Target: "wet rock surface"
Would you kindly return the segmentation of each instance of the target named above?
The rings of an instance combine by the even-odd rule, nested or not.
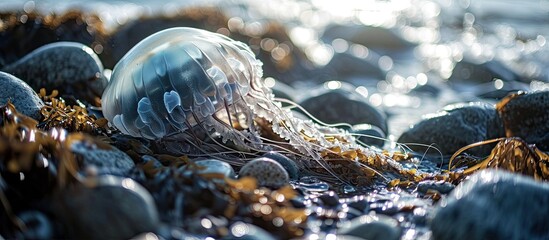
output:
[[[240,169],[239,174],[240,178],[248,176],[249,177],[253,177],[258,180],[258,185],[268,187],[274,188],[278,188],[289,183],[289,175],[285,168],[277,161],[267,157],[262,157],[253,160],[247,163]]]
[[[41,118],[40,111],[44,104],[37,94],[33,90],[29,85],[22,80],[8,73],[0,72],[0,84],[3,88],[0,88],[0,103],[1,105],[5,104],[9,101],[14,104],[16,108],[24,114],[38,120]]]
[[[214,175],[218,174],[224,177],[235,178],[236,176],[234,169],[228,163],[215,159],[202,159],[204,160],[199,160],[195,162],[194,163],[199,166],[204,168],[203,169],[199,169],[197,173],[201,175]]]
[[[136,182],[128,178],[120,178],[109,176],[103,176],[96,179],[93,187],[77,186],[62,192],[55,198],[54,203],[55,214],[62,223],[66,226],[67,236],[72,237],[91,239],[111,239],[130,238],[143,232],[155,230],[159,222],[158,215],[152,199],[148,192]]]
[[[431,222],[431,227],[434,239],[543,239],[549,237],[549,231],[546,227],[546,217],[549,213],[548,203],[549,199],[549,186],[545,183],[535,181],[531,178],[499,170],[486,170],[477,173],[457,187],[448,197],[439,203],[437,212]]]
[[[87,142],[79,142],[72,144],[71,149],[76,156],[80,157],[82,162],[84,166],[93,167],[97,168],[98,172],[101,173],[119,174],[123,175],[129,172],[135,165],[133,161],[127,154],[112,146],[99,146],[93,143]]]
[[[97,8],[107,12],[99,16],[77,11],[41,15],[33,12],[36,1],[25,2],[24,11],[0,14],[0,66],[22,71],[24,64],[15,63],[32,51],[51,42],[62,41],[80,42],[97,54],[107,68],[111,68],[135,43],[158,30],[174,26],[198,27],[223,34],[247,44],[264,64],[265,86],[273,79],[275,96],[297,101],[314,97],[312,114],[353,126],[342,126],[352,134],[365,134],[385,139],[359,137],[366,145],[385,146],[379,153],[396,158],[392,163],[403,167],[400,173],[372,172],[380,159],[356,160],[353,152],[332,151],[353,159],[361,171],[349,171],[341,161],[304,161],[298,157],[267,153],[271,148],[253,154],[253,158],[266,157],[272,159],[250,168],[259,184],[249,178],[234,179],[234,170],[227,162],[240,162],[241,158],[212,160],[201,157],[164,154],[156,142],[122,135],[101,120],[101,109],[85,106],[98,87],[85,84],[64,97],[81,106],[58,110],[61,105],[52,103],[51,96],[41,97],[51,113],[48,122],[30,122],[4,108],[0,118],[0,189],[7,199],[0,208],[0,236],[7,238],[76,238],[217,239],[423,239],[548,238],[544,226],[546,185],[518,177],[500,177],[499,172],[489,179],[475,175],[472,180],[456,187],[471,171],[490,150],[495,151],[488,165],[518,170],[517,165],[534,171],[537,178],[547,177],[547,92],[522,95],[493,107],[473,104],[443,111],[435,117],[417,124],[400,138],[413,144],[396,147],[404,153],[394,153],[395,125],[411,123],[415,116],[454,102],[482,100],[491,104],[516,90],[547,89],[546,56],[546,34],[542,25],[529,34],[527,28],[507,26],[503,20],[494,28],[482,21],[493,18],[489,10],[485,17],[472,1],[467,9],[450,2],[444,3],[419,0],[414,6],[401,7],[394,22],[380,23],[393,14],[392,1],[380,1],[383,6],[373,12],[356,7],[346,21],[323,8],[321,1],[279,2],[273,7],[268,2],[241,4],[219,2],[219,8],[186,6],[179,10],[170,3],[154,14],[150,8],[132,4],[112,9],[105,3]],[[490,138],[519,136],[525,140],[513,139],[501,143],[502,148],[492,149],[495,143],[469,149],[465,158],[472,160],[450,171],[438,164],[439,154],[413,145],[434,143],[446,155],[451,155],[461,146]],[[330,173],[319,174],[302,166],[314,166],[324,162],[341,177],[355,176],[382,179],[375,182],[362,181],[339,183]],[[63,73],[68,65],[77,63],[48,57],[46,63],[59,63],[41,75]],[[121,178],[114,184],[88,184],[92,178],[112,178],[111,174],[131,178],[134,182]],[[320,95],[311,94],[316,80],[337,82]],[[547,22],[544,13],[536,15],[537,8],[527,8],[521,21],[534,16],[536,24]],[[40,120],[38,108],[27,113],[25,108],[34,108],[25,101],[16,104],[17,110]],[[117,27],[106,35],[101,21],[114,21]],[[358,104],[352,96],[360,85],[362,91]],[[130,188],[140,184],[146,188],[145,193]],[[71,73],[63,75],[72,81],[80,79]],[[398,116],[404,116],[409,121],[395,122]],[[344,89],[344,93],[334,96],[330,93]],[[13,221],[10,211],[22,221]],[[449,12],[455,22],[447,23]],[[511,162],[502,162],[500,153]],[[29,89],[28,96],[38,97]],[[79,135],[80,130],[93,136]],[[432,211],[437,202],[438,214]],[[340,7],[353,7],[351,2]],[[375,0],[369,7],[378,7]]]
[[[331,41],[337,38],[342,38],[352,42],[360,44],[370,48],[393,50],[401,50],[413,46],[413,45],[391,30],[386,28],[380,27],[357,25],[344,26],[338,25],[334,25],[328,27],[322,37],[323,38]]]
[[[377,127],[383,131],[386,135],[388,129],[386,117],[384,113],[370,105],[362,96],[347,89],[337,89],[331,90],[327,89],[325,90],[321,90],[316,94],[305,99],[300,102],[300,105],[306,110],[321,121],[330,124],[340,123],[357,124],[369,124]]]
[[[443,110],[439,112],[428,116],[423,120],[415,125],[399,137],[398,142],[403,143],[418,143],[432,146],[437,148],[444,155],[451,155],[461,148],[470,144],[485,140],[504,136],[503,126],[495,109],[492,105],[481,103],[472,103],[468,104],[460,104],[448,106]],[[482,146],[470,150],[471,154],[478,156],[484,156],[490,153],[491,146]],[[409,147],[414,150],[421,153],[425,151],[429,154],[438,154],[437,152],[424,146],[418,146],[414,144],[410,144]]]
[[[529,143],[534,144],[540,149],[545,151],[549,151],[549,91],[541,91],[520,95],[514,95],[503,100],[497,107],[500,116],[505,127],[505,132],[507,137],[520,137]]]
[[[103,75],[103,67],[101,62],[92,49],[80,43],[72,42],[56,42],[40,47],[22,58],[16,62],[2,68],[2,71],[10,73],[24,80],[37,92],[43,87],[48,91],[58,90],[63,95],[73,95],[78,99],[82,99],[94,104],[99,101],[95,98],[99,98],[107,84],[107,80]]]

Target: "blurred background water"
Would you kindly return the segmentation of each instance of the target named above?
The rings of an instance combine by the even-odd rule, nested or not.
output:
[[[198,1],[86,1],[82,0],[68,1],[48,0],[38,1],[5,0],[0,3],[0,9],[4,11],[30,11],[63,13],[73,8],[97,13],[108,31],[115,31],[120,26],[144,16],[176,16],[183,9],[199,6],[218,8],[229,17],[228,27],[251,33],[265,31],[266,22],[276,21],[284,26],[294,46],[302,50],[313,65],[311,69],[322,69],[335,63],[335,72],[324,71],[291,80],[289,84],[298,89],[314,88],[315,84],[326,82],[321,88],[335,89],[345,87],[350,88],[360,95],[370,104],[383,110],[388,116],[389,133],[388,138],[394,140],[410,125],[420,120],[422,115],[432,113],[448,104],[459,102],[482,101],[493,103],[510,92],[549,89],[549,50],[547,40],[549,36],[549,2],[544,0],[504,1],[493,0],[461,1],[441,0],[434,1],[422,0],[363,1],[343,0],[262,1],[246,0],[218,1],[214,0]],[[291,50],[287,45],[273,41],[263,41],[257,46],[269,51],[275,60],[286,56]],[[266,76],[271,84],[275,84],[278,76]],[[222,32],[228,29],[217,29]]]

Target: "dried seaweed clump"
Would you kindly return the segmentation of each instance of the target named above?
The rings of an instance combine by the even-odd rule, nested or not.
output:
[[[105,127],[107,122],[105,118],[98,119],[94,116],[90,116],[86,108],[78,105],[68,106],[63,99],[57,99],[58,91],[54,90],[50,95],[46,95],[46,90],[41,88],[39,95],[45,103],[45,105],[41,110],[41,112],[43,119],[39,126],[41,129],[48,130],[54,128],[62,128],[67,130],[70,132],[83,132],[98,135],[105,132]]]
[[[535,145],[530,145],[520,138],[516,137],[510,138],[502,138],[481,142],[464,147],[454,154],[450,160],[450,168],[460,165],[460,162],[451,164],[455,160],[457,156],[469,148],[482,144],[486,144],[494,142],[498,142],[488,157],[472,166],[470,166],[462,172],[465,174],[470,174],[480,169],[493,168],[497,168],[534,177],[536,180],[545,181],[549,181],[549,155],[535,147]],[[475,162],[475,159],[471,160],[470,158],[462,158],[461,161],[471,162]]]

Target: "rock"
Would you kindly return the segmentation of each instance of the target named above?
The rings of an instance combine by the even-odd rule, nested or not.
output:
[[[349,85],[343,88],[333,89],[324,88],[317,91],[311,96],[303,100],[300,104],[305,110],[312,114],[321,121],[328,124],[341,123],[347,123],[352,125],[357,124],[369,124],[377,127],[387,134],[388,128],[385,114],[369,104],[366,98],[351,90]]]
[[[413,44],[405,40],[397,33],[390,29],[364,25],[332,25],[327,27],[322,37],[326,42],[330,42],[335,39],[340,38],[347,40],[351,42],[363,45],[370,48],[389,50],[403,50],[412,46]]]
[[[318,197],[322,202],[325,206],[332,207],[336,207],[340,204],[339,200],[339,196],[333,191],[329,191],[325,193],[324,193]]]
[[[453,83],[465,82],[472,83],[485,83],[493,81],[495,79],[500,79],[505,82],[518,81],[525,81],[522,77],[507,67],[502,63],[496,60],[484,62],[477,62],[479,61],[465,59],[459,62],[457,62],[449,79]]]
[[[127,154],[112,146],[103,144],[101,145],[85,140],[81,141],[75,141],[71,146],[71,151],[81,159],[82,163],[86,166],[96,166],[100,173],[105,173],[118,175],[119,174],[125,174],[135,166],[134,162]]]
[[[240,169],[239,173],[239,177],[251,176],[257,179],[258,185],[263,187],[278,188],[285,185],[289,183],[289,177],[287,172],[282,165],[274,160],[265,157],[261,157],[253,160],[247,163]]]
[[[54,211],[56,218],[64,227],[66,231],[66,238],[77,239],[127,239],[144,232],[154,231],[159,223],[158,214],[153,200],[150,194],[140,185],[134,181],[128,178],[120,178],[106,175],[90,179],[83,185],[78,185],[67,188],[57,194],[52,202]]]
[[[253,240],[273,240],[275,239],[271,234],[259,227],[252,224],[241,222],[236,222],[230,226],[229,230],[230,236],[222,239],[232,239]]]
[[[447,106],[441,111],[430,115],[424,116],[424,120],[418,123],[413,126],[399,137],[398,142],[403,144],[410,143],[416,143],[407,145],[413,150],[419,152],[427,151],[427,147],[414,145],[421,144],[432,145],[439,149],[443,155],[451,155],[464,146],[481,141],[494,138],[503,137],[504,133],[501,121],[493,106],[485,103],[470,103],[468,104],[458,104]],[[494,145],[485,145],[467,150],[467,152],[476,156],[483,156],[489,154]],[[435,155],[440,154],[431,148],[427,153]]]
[[[35,50],[16,62],[2,68],[3,71],[10,73],[24,80],[37,92],[42,88],[46,88],[50,92],[55,89],[59,91],[61,95],[71,95],[79,99],[85,100],[91,103],[99,103],[99,99],[108,82],[102,73],[103,69],[102,63],[92,49],[82,44],[74,42],[56,42],[41,47]]]
[[[343,223],[339,230],[338,229],[338,234],[347,235],[358,237],[365,239],[372,240],[396,240],[400,239],[401,230],[399,226],[397,221],[389,217],[383,215],[377,214],[368,214],[353,219],[348,222]]]
[[[385,144],[386,135],[385,134],[379,127],[371,125],[372,124],[358,124],[352,126],[350,132],[352,134],[358,134],[354,136],[356,138],[363,143],[367,145],[371,145],[381,147]]]
[[[195,161],[196,165],[204,167],[205,168],[200,170],[199,169],[198,174],[203,175],[208,175],[212,174],[217,175],[221,175],[225,177],[233,178],[237,177],[236,176],[234,169],[228,163],[215,159],[203,159],[205,160],[201,160]]]
[[[450,195],[439,202],[435,215],[431,222],[431,227],[434,239],[549,239],[549,232],[547,225],[547,216],[549,216],[549,184],[540,182],[536,182],[532,178],[499,170],[482,170],[456,187]]]
[[[379,67],[379,57],[374,57],[372,53],[366,57],[361,57],[355,56],[349,53],[337,53],[332,58],[329,63],[320,69],[318,71],[315,75],[317,79],[323,81],[335,79],[344,81],[348,81],[354,78],[363,79],[367,77],[375,79],[385,79],[387,72]]]
[[[0,34],[0,67],[14,62],[30,52],[44,45],[59,41],[69,41],[82,43],[95,49],[97,53],[105,52],[108,47],[104,42],[106,35],[101,19],[98,15],[88,11],[68,10],[61,14],[57,11],[38,11],[35,9],[28,11],[14,11],[10,12],[6,9],[0,17],[3,26]],[[43,14],[37,12],[43,12]]]
[[[454,185],[448,182],[444,181],[425,180],[418,183],[417,190],[419,192],[424,194],[428,192],[430,190],[435,190],[442,194],[447,194],[451,192],[455,187]]]
[[[298,177],[299,169],[295,161],[278,152],[269,152],[265,154],[262,157],[268,158],[274,160],[280,164],[287,172],[291,180],[296,180]]]
[[[520,94],[512,95],[497,104],[497,109],[505,127],[507,137],[519,137],[526,141],[527,143],[536,145],[536,147],[544,151],[549,151],[549,91],[541,91],[527,94]]]
[[[17,111],[37,120],[41,119],[40,109],[44,106],[44,104],[38,95],[33,90],[30,86],[20,79],[14,76],[4,72],[0,72],[0,86],[3,86],[0,89],[0,104],[3,105],[7,103],[9,99],[17,110]]]

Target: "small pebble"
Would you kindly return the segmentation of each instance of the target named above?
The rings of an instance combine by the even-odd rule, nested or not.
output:
[[[106,173],[118,175],[119,174],[124,174],[126,173],[135,166],[133,161],[126,153],[121,151],[113,146],[108,146],[108,149],[104,149],[92,143],[85,141],[77,141],[71,145],[71,149],[73,153],[80,157],[85,165],[92,165],[98,168],[99,173]]]
[[[78,99],[86,100],[91,103],[96,103],[96,98],[100,97],[108,82],[106,78],[102,75],[103,67],[102,63],[92,49],[80,43],[72,42],[56,42],[41,47],[33,51],[18,61],[3,68],[2,71],[8,72],[24,80],[36,91],[45,88],[50,92],[55,89],[62,94],[73,95]]]
[[[338,231],[338,234],[348,235],[370,240],[396,240],[400,239],[401,230],[399,226],[397,221],[389,217],[383,215],[377,214],[368,214],[353,219],[348,222],[345,222]]]
[[[290,179],[295,181],[298,177],[298,173],[299,169],[295,161],[287,157],[286,156],[276,152],[269,152],[265,154],[261,157],[265,157],[274,160],[283,166],[284,168],[288,173]]]
[[[128,239],[141,233],[155,230],[159,222],[158,215],[154,202],[150,194],[140,185],[136,182],[128,178],[122,178],[106,175],[87,180],[92,187],[87,187],[82,185],[66,188],[55,196],[53,201],[54,213],[57,219],[64,227],[66,231],[66,238],[77,239]]]
[[[258,185],[263,187],[278,188],[285,185],[289,183],[289,177],[287,172],[282,165],[275,161],[268,158],[262,157],[253,160],[244,165],[240,170],[239,177],[251,176],[257,179]]]
[[[225,162],[215,159],[206,159],[202,160],[199,160],[194,163],[199,166],[205,167],[205,169],[198,170],[198,174],[206,175],[211,174],[219,174],[223,176],[231,178],[235,178],[236,174],[234,170],[231,166],[231,165]]]
[[[437,210],[431,222],[431,229],[433,233],[433,239],[469,239],[473,240],[488,239],[549,239],[549,231],[547,221],[549,214],[549,186],[545,183],[536,181],[530,177],[499,170],[490,169],[478,172],[457,186],[450,195],[439,202]]]
[[[451,192],[455,187],[454,185],[445,181],[426,180],[424,181],[419,182],[417,188],[418,192],[425,194],[429,190],[435,190],[442,194],[446,194]]]
[[[17,111],[30,117],[36,120],[40,120],[41,118],[40,109],[45,105],[35,91],[26,83],[20,79],[8,73],[0,72],[0,86],[2,86],[0,89],[0,104],[3,105],[7,103],[9,99],[15,107]]]

